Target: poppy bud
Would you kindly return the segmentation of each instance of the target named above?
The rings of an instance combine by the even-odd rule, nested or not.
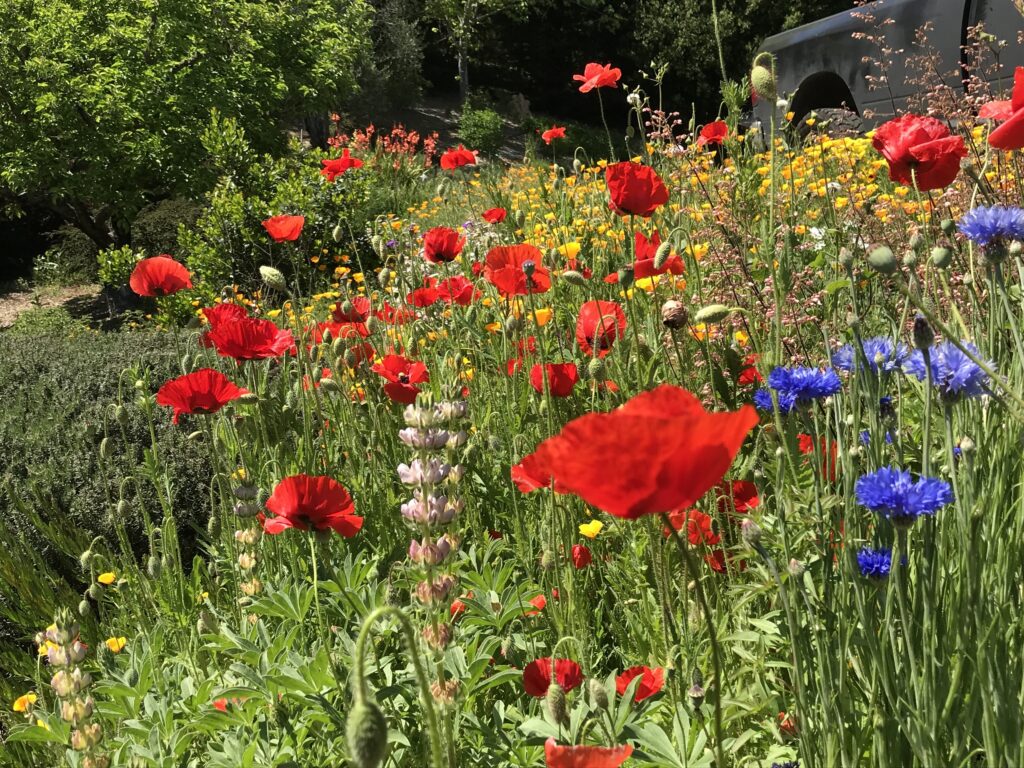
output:
[[[676,330],[685,327],[688,323],[688,312],[685,306],[680,302],[673,299],[669,299],[661,306],[661,315],[663,324],[669,329]]]
[[[918,258],[916,253],[912,251],[908,251],[904,256],[902,260],[903,266],[909,269],[913,269],[918,263]]]
[[[322,343],[326,344],[330,344],[334,339],[333,335],[330,329],[325,329],[321,335],[321,339]]]
[[[888,246],[880,245],[873,249],[868,256],[868,262],[871,267],[878,272],[884,274],[891,274],[897,270],[897,264],[895,256],[893,252]]]
[[[151,578],[156,579],[160,577],[162,570],[162,564],[160,558],[154,555],[153,555],[148,558],[147,565],[147,572]]]
[[[912,250],[919,251],[925,244],[925,239],[919,232],[915,232],[909,239],[909,245]]]
[[[635,134],[635,130],[632,125],[628,125],[626,129],[625,136],[626,139],[629,140],[633,138]]]
[[[384,239],[379,235],[374,235],[371,239],[371,244],[375,252],[380,258],[384,258]],[[388,270],[383,270],[382,274],[386,274]]]
[[[744,519],[741,525],[741,535],[744,541],[753,548],[759,550],[761,545],[762,531],[758,525],[749,517]]]
[[[952,257],[952,252],[949,248],[942,246],[937,246],[931,250],[930,259],[931,264],[937,268],[944,269],[950,265]]]
[[[92,612],[92,608],[91,603],[87,600],[83,598],[78,605],[78,611],[79,615],[85,618],[89,616]]]
[[[565,185],[561,177],[555,176],[557,177],[553,179],[551,187],[553,191],[558,191]]]
[[[113,454],[113,447],[109,437],[104,437],[100,443],[99,450],[100,459],[109,460]]]
[[[762,52],[755,57],[750,77],[752,88],[757,97],[773,102],[777,96],[777,91],[774,72],[774,61],[772,55],[767,52]]]
[[[588,688],[591,700],[599,709],[607,710],[609,706],[609,701],[607,689],[602,682],[595,678],[591,678],[588,683]]]
[[[255,404],[259,402],[259,395],[250,392],[242,395],[236,399],[238,402],[246,405]]]
[[[553,722],[557,724],[563,725],[568,723],[567,703],[565,693],[561,686],[553,681],[548,688],[545,700],[546,705]]]
[[[88,571],[95,554],[91,549],[88,549],[82,553],[79,558],[79,562],[83,570],[84,571]]]
[[[583,169],[583,164],[577,157],[573,161],[573,167],[574,173],[578,175]]]
[[[520,330],[523,326],[521,319],[513,315],[509,315],[504,322],[504,329],[507,334],[512,334]]]
[[[321,387],[323,391],[337,393],[341,391],[341,386],[332,378],[326,378],[321,381]]]
[[[387,751],[388,728],[386,719],[375,701],[357,700],[350,713],[346,728],[346,736],[348,748],[353,765],[357,768],[377,768],[382,762]]]
[[[671,243],[667,240],[659,245],[655,253],[654,262],[654,266],[657,271],[663,268],[671,252]]]
[[[797,577],[802,576],[806,568],[802,562],[794,558],[790,560],[788,567],[788,571],[792,576]]]
[[[974,441],[969,437],[964,436],[961,440],[959,444],[960,449],[962,454],[969,454],[975,451],[976,446]]]
[[[844,246],[840,248],[839,255],[839,263],[845,268],[850,268],[854,262],[854,257],[852,252]]]
[[[618,282],[621,287],[626,290],[633,284],[635,275],[633,265],[629,265],[622,268],[617,272]]]
[[[372,335],[378,330],[379,326],[379,322],[375,316],[370,316],[364,324],[368,333]]]
[[[333,340],[331,347],[332,352],[335,357],[343,355],[345,351],[345,347],[344,340],[339,338]]]
[[[128,422],[128,415],[126,410],[123,405],[118,405],[115,409],[114,413],[116,421],[122,426],[126,426]]]
[[[124,499],[120,499],[117,504],[116,509],[117,514],[119,517],[123,517],[127,514],[128,510],[128,504]]]
[[[697,311],[694,317],[695,321],[699,323],[717,323],[727,318],[732,311],[730,307],[722,304],[713,304],[704,307]]]
[[[265,265],[259,267],[259,273],[265,285],[274,290],[285,292],[287,291],[287,282],[282,272],[274,267]]]
[[[950,236],[956,231],[956,222],[951,219],[943,219],[940,223],[940,229],[945,235]]]
[[[204,434],[202,430],[198,430],[191,433],[187,436],[187,440],[191,442],[198,442],[202,438]]]
[[[201,611],[196,624],[197,631],[201,634],[213,634],[219,632],[219,621],[215,615],[210,611],[205,609]]]
[[[93,582],[87,590],[87,596],[93,600],[99,600],[102,596],[103,593],[101,587],[97,584]]]
[[[930,348],[934,344],[935,338],[934,332],[931,328],[926,318],[919,314],[915,316],[912,334],[915,347],[922,351]]]
[[[525,212],[521,209],[517,209],[515,216],[515,221],[517,228],[521,228],[525,225],[526,217]]]
[[[607,368],[604,360],[595,356],[588,362],[587,371],[589,378],[596,381],[605,381]]]
[[[543,570],[550,570],[556,565],[556,559],[554,553],[550,550],[544,550],[541,556],[540,565]]]
[[[340,243],[344,236],[344,230],[340,222],[339,224],[338,222],[332,230],[331,234],[332,238],[335,243]]]
[[[567,270],[562,273],[562,279],[571,284],[580,287],[584,287],[586,284],[586,279],[580,272],[573,270]]]

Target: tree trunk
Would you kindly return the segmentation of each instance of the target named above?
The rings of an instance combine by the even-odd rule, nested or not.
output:
[[[460,43],[457,54],[459,87],[460,93],[460,101],[465,104],[469,94],[469,78],[468,57],[465,51],[465,46]]]

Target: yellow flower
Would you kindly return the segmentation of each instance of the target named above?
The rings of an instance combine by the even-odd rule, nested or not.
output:
[[[599,520],[596,519],[579,525],[579,531],[581,535],[589,539],[595,539],[605,525]]]
[[[97,577],[97,581],[101,584],[108,586],[113,584],[116,580],[116,574],[113,572],[106,572],[101,574]]]
[[[550,308],[538,308],[533,315],[537,326],[542,327],[546,325],[551,319],[554,311]]]
[[[17,698],[13,703],[12,708],[14,712],[25,713],[37,702],[37,695],[33,692],[29,692]]]
[[[569,260],[575,259],[581,250],[581,246],[579,242],[574,241],[558,247],[558,253]]]
[[[112,652],[116,654],[121,652],[124,648],[126,644],[126,637],[112,637],[105,640],[106,647]]]

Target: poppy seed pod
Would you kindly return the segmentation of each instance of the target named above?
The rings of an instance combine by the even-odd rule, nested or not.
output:
[[[386,719],[375,701],[358,700],[349,715],[346,730],[347,745],[353,765],[357,768],[377,768],[382,762],[387,751],[387,741],[388,731]]]
[[[949,248],[942,246],[937,246],[931,250],[930,261],[933,266],[940,269],[946,269],[950,265],[952,258],[952,252]]]
[[[918,258],[917,254],[913,251],[908,251],[904,256],[902,260],[903,266],[909,269],[913,269],[918,263]]]
[[[287,290],[287,282],[282,272],[275,268],[267,265],[259,266],[259,273],[265,285],[272,289],[283,292]]]
[[[871,267],[878,272],[884,274],[891,274],[895,272],[898,266],[894,253],[888,246],[880,245],[873,249],[868,256],[868,262]]]
[[[774,60],[771,54],[767,52],[762,52],[755,57],[750,76],[752,88],[757,97],[773,102],[777,97],[777,91],[774,72]]]
[[[663,324],[669,329],[676,330],[685,327],[688,323],[688,312],[685,306],[680,301],[673,299],[666,300],[661,308],[661,315]]]
[[[546,706],[553,722],[560,725],[564,725],[568,723],[567,703],[565,692],[562,687],[553,681],[548,688],[545,698]]]

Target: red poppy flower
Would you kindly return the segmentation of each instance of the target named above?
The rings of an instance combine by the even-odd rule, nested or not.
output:
[[[591,505],[619,517],[631,519],[691,506],[723,478],[749,431],[759,422],[756,410],[748,404],[735,412],[707,413],[694,395],[679,387],[664,385],[640,394],[612,412],[587,414],[568,423],[559,434],[547,439],[523,463],[529,466],[529,475],[547,486],[553,478],[558,489],[573,493]],[[610,458],[615,457],[616,471],[608,472]]]
[[[368,336],[369,332],[364,323],[331,321],[319,323],[311,329],[311,344],[322,344],[328,333],[332,341],[338,339],[360,339]]]
[[[167,255],[162,255],[144,259],[137,263],[130,277],[129,284],[130,288],[138,295],[146,297],[159,297],[166,296],[176,293],[180,290],[193,287],[189,272],[183,265]]]
[[[961,158],[969,154],[961,136],[953,136],[945,124],[935,118],[907,114],[883,124],[876,129],[872,142],[875,149],[881,153],[888,163],[890,180],[912,186],[916,180],[917,188],[922,191],[944,188],[953,182],[959,171]]]
[[[354,503],[347,490],[332,477],[299,474],[283,478],[275,487],[265,506],[274,514],[263,521],[264,531],[269,534],[277,534],[289,528],[321,531],[331,529],[348,539],[353,536],[362,528],[363,518],[353,514]]]
[[[711,569],[717,573],[726,574],[730,569],[742,572],[747,569],[746,561],[731,554],[727,555],[723,549],[719,548],[709,554],[705,554],[704,559]]]
[[[441,280],[437,286],[438,298],[445,303],[463,306],[468,306],[472,301],[480,296],[480,291],[476,289],[473,283],[463,276],[459,275]]]
[[[535,616],[545,609],[547,604],[547,599],[542,593],[529,601],[529,604],[533,606],[534,610],[525,611],[525,616]]]
[[[432,263],[438,263],[451,262],[460,254],[465,243],[465,238],[461,237],[455,230],[447,227],[434,227],[425,233],[423,240],[425,258]]]
[[[590,551],[585,545],[577,544],[572,547],[571,552],[571,558],[575,569],[579,570],[584,568],[591,564],[592,560],[592,556]]]
[[[328,181],[333,183],[337,177],[343,174],[351,168],[361,168],[364,162],[360,159],[351,157],[349,149],[345,148],[339,158],[331,159],[325,159],[321,161],[323,167],[320,172]]]
[[[551,286],[550,272],[541,264],[543,256],[539,249],[529,243],[509,246],[496,246],[489,251],[485,260],[484,277],[496,287],[502,296],[526,295],[532,293],[545,293]]]
[[[275,243],[297,240],[300,236],[305,223],[305,217],[299,216],[282,215],[269,218],[263,221],[262,225]]]
[[[507,214],[506,208],[496,207],[495,208],[491,208],[483,212],[482,218],[489,223],[494,224],[499,224],[505,221]]]
[[[789,714],[785,712],[778,712],[778,720],[779,730],[784,736],[793,737],[797,735],[799,730],[795,716]]]
[[[687,539],[692,546],[703,544],[714,546],[720,543],[721,537],[714,529],[713,519],[708,515],[697,510],[676,510],[668,514],[670,524],[675,530],[680,531],[685,523],[686,527]],[[672,533],[668,528],[664,528],[663,533],[667,538]]]
[[[536,354],[537,350],[536,339],[533,335],[525,338],[517,340],[515,344],[517,356],[506,363],[507,374],[511,376],[523,366],[525,358]]]
[[[409,321],[416,319],[416,313],[412,310],[405,308],[398,308],[394,307],[385,301],[381,309],[373,312],[374,316],[378,319],[390,325],[401,325]]]
[[[623,336],[626,326],[626,318],[622,309],[617,303],[600,300],[594,300],[583,303],[578,314],[575,332],[576,340],[584,354],[603,358],[608,354],[615,340]]]
[[[755,354],[747,355],[743,360],[744,367],[740,372],[737,382],[740,386],[746,386],[763,381],[763,378],[756,366],[759,356]]]
[[[632,753],[634,748],[630,745],[604,747],[584,745],[574,746],[562,746],[557,744],[554,738],[549,738],[545,743],[545,760],[546,768],[619,768]]]
[[[551,474],[535,453],[524,457],[522,461],[511,468],[511,479],[521,493],[527,493],[540,489],[551,487]],[[555,492],[565,492],[555,481]]]
[[[595,63],[588,63],[585,67],[583,74],[575,74],[572,80],[582,82],[578,89],[582,93],[586,93],[596,88],[615,87],[621,77],[621,70],[617,68],[612,68],[610,64],[602,65]]]
[[[529,377],[531,386],[539,393],[544,393],[546,383],[552,397],[567,397],[571,395],[574,387],[579,380],[579,376],[576,363],[560,363],[558,364],[536,364],[532,366]]]
[[[664,671],[661,667],[652,669],[646,666],[637,666],[627,669],[616,678],[616,692],[621,696],[625,694],[628,687],[634,678],[641,677],[641,681],[635,691],[635,702],[640,702],[660,692],[664,684]]]
[[[343,304],[340,302],[333,306],[333,319],[337,322],[365,323],[369,317],[371,309],[371,304],[368,298],[361,296],[355,296],[348,303],[352,306],[347,312],[343,308]]]
[[[822,460],[821,473],[823,478],[830,482],[834,482],[837,477],[837,464],[838,444],[834,441],[828,441],[824,436],[819,439],[819,446],[822,453]],[[802,455],[810,455],[814,453],[814,442],[812,436],[804,433],[797,434],[798,442],[798,447]]]
[[[554,139],[566,139],[566,131],[565,127],[557,126],[553,126],[553,127],[543,132],[541,136],[546,145],[550,145]]]
[[[759,506],[760,502],[757,489],[753,482],[745,481],[732,481],[731,485],[723,482],[717,487],[718,499],[718,508],[720,513],[732,517],[738,515],[748,515],[750,511]]]
[[[619,215],[635,215],[649,218],[659,207],[667,202],[669,198],[668,190],[656,172],[648,166],[628,161],[608,165],[605,170],[605,179],[611,197],[610,208]]]
[[[439,300],[436,278],[426,277],[421,287],[414,290],[406,296],[406,301],[413,306],[422,308],[431,306]]]
[[[224,302],[201,310],[204,317],[212,330],[224,323],[237,321],[248,317],[248,311],[242,305]]]
[[[206,333],[206,339],[217,351],[220,356],[233,358],[237,360],[253,360],[279,357],[295,348],[294,338],[291,332],[280,328],[269,320],[246,317],[232,322],[222,323]]]
[[[728,127],[725,121],[721,120],[717,120],[705,125],[700,131],[697,142],[697,146],[719,146],[723,144],[728,135]]]
[[[159,405],[168,406],[174,409],[173,423],[177,424],[181,414],[209,414],[216,413],[227,403],[247,393],[247,390],[238,387],[221,372],[208,368],[204,368],[191,373],[168,381],[162,385],[156,396],[156,401]]]
[[[659,269],[654,265],[657,251],[661,244],[660,236],[655,229],[649,240],[641,231],[635,231],[635,260],[633,266],[634,279],[647,278],[667,273],[678,275],[685,273],[685,265],[677,253],[670,253],[664,264]],[[618,283],[619,278],[617,272],[605,277],[605,283]]]
[[[385,394],[393,401],[404,404],[412,404],[421,390],[415,384],[429,382],[429,373],[424,363],[417,361],[411,361],[400,355],[390,354],[384,357],[381,362],[372,366],[371,370],[385,378],[387,382],[384,386]]]
[[[542,698],[546,695],[552,681],[552,658],[544,657],[531,662],[523,670],[523,680],[525,691],[531,696]],[[559,658],[554,661],[555,682],[567,693],[580,686],[583,681],[582,669],[574,660]]]
[[[1006,122],[991,132],[988,140],[990,145],[997,149],[1010,150],[1024,148],[1024,67],[1017,67],[1014,74],[1014,85],[1010,100],[989,102],[981,107],[978,117],[995,119]]]
[[[440,162],[440,167],[444,170],[452,170],[465,165],[475,165],[477,160],[476,152],[467,150],[461,143],[457,149],[449,149],[441,155]]]

